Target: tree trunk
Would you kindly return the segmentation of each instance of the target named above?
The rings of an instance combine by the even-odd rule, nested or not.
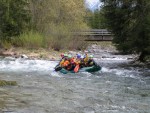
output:
[[[142,62],[145,62],[145,59],[144,59],[146,55],[146,52],[142,51],[144,52],[141,52],[141,53],[138,60]]]

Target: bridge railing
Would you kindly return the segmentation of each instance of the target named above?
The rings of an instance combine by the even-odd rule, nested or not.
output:
[[[86,37],[86,42],[87,40],[90,41],[105,41],[103,40],[111,41],[113,38],[112,39],[113,35],[110,30],[109,32],[107,29],[90,29],[88,30],[84,30],[73,32],[74,35],[77,35]]]

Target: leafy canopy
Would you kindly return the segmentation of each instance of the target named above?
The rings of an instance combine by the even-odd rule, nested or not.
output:
[[[5,38],[14,36],[18,35],[23,32],[23,31],[28,29],[29,25],[30,17],[30,11],[28,9],[28,0],[0,0],[0,33],[1,37]]]
[[[145,56],[150,54],[150,1],[148,0],[101,0],[104,4],[103,8],[105,17],[107,20],[107,26],[110,30],[111,29],[115,36],[113,40],[119,50],[125,53],[141,53],[141,57],[140,60],[143,60]]]

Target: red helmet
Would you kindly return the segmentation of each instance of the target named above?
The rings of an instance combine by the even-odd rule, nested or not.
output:
[[[61,57],[64,57],[64,55],[65,54],[61,53]]]

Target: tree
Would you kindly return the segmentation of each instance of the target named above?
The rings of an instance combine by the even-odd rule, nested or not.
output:
[[[48,37],[46,41],[47,42],[49,42],[48,47],[49,45],[51,46],[55,49],[58,50],[62,48],[63,47],[67,47],[71,41],[73,42],[74,40],[73,35],[70,33],[77,30],[86,29],[87,27],[86,23],[84,22],[85,10],[84,4],[84,0],[30,0],[30,9],[32,13],[32,23],[33,29],[43,34],[44,34],[45,37]]]
[[[103,10],[98,10],[98,9],[93,12],[87,9],[87,17],[84,19],[86,19],[89,26],[94,29],[102,29],[106,28],[105,23],[105,19],[103,15]]]
[[[32,14],[32,21],[34,28],[40,32],[47,32],[47,30],[51,29],[51,24],[59,25],[63,24],[68,27],[68,28],[72,30],[74,29],[78,29],[86,27],[84,20],[85,13],[84,0],[30,0],[30,7]]]
[[[104,4],[103,8],[105,17],[107,20],[107,25],[109,29],[113,32],[115,36],[113,41],[118,49],[119,50],[125,53],[140,53],[139,61],[144,61],[144,58],[148,55],[150,54],[150,11],[150,1],[148,0],[101,0]]]
[[[28,6],[28,0],[1,0],[0,3],[0,30],[1,38],[5,38],[4,39],[19,35],[20,34],[24,31],[28,29],[29,27],[30,18],[30,14]]]

